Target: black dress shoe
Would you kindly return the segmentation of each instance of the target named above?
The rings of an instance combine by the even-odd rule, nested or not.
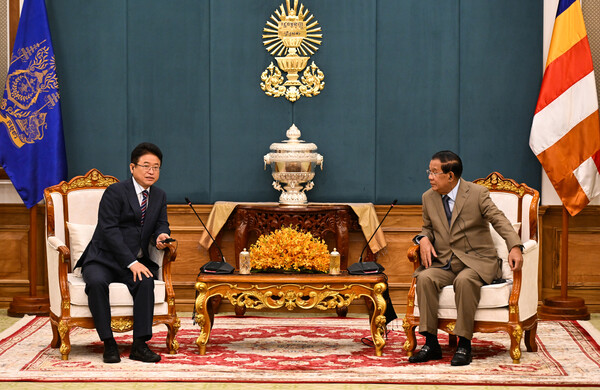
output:
[[[461,366],[468,365],[471,363],[472,359],[471,351],[468,351],[466,348],[458,347],[451,361],[451,366]]]
[[[414,356],[409,357],[409,363],[421,363],[426,362],[432,360],[438,360],[442,359],[442,353],[441,348],[438,344],[436,347],[431,347],[427,345],[424,345],[417,354],[413,355]]]
[[[118,348],[116,344],[112,344],[110,345],[105,345],[105,347],[103,355],[103,359],[104,363],[118,363],[121,361],[119,352]]]
[[[130,359],[145,362],[158,362],[161,360],[161,356],[151,351],[145,342],[137,343],[134,342],[129,357]]]

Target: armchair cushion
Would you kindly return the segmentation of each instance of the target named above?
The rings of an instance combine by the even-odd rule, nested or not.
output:
[[[71,267],[74,267],[77,262],[80,258],[86,248],[88,244],[91,240],[96,226],[94,225],[83,224],[79,224],[67,222],[67,226],[69,237],[70,248],[71,256]]]
[[[512,288],[512,281],[502,283],[485,285],[481,289],[481,296],[478,309],[485,309],[503,307],[507,307]],[[440,308],[456,308],[453,286],[446,286],[443,290],[440,299]]]
[[[72,273],[68,273],[68,280],[70,296],[70,302],[75,305],[88,306],[88,297],[85,291],[85,282],[81,276],[78,276]],[[111,307],[114,306],[133,306],[133,299],[126,285],[122,283],[111,283],[109,286],[109,298]],[[156,303],[165,302],[165,282],[163,281],[155,280],[154,294]]]
[[[481,296],[478,309],[485,309],[503,307],[508,306],[508,301],[512,288],[512,281],[508,280],[507,282],[487,285],[483,286],[481,290]],[[456,309],[454,289],[452,284],[443,288],[440,294],[439,307],[441,309]],[[415,291],[415,306],[418,306],[417,294]],[[414,313],[417,313],[416,308]]]

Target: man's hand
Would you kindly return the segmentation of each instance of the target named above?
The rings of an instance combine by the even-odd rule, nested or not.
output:
[[[432,263],[432,259],[437,257],[437,254],[431,242],[428,237],[424,236],[419,240],[420,247],[420,251],[421,263],[425,268],[429,268]]]
[[[512,271],[518,270],[522,268],[523,260],[521,250],[519,246],[514,246],[510,251],[508,257],[508,263]]]
[[[142,278],[142,274],[148,277],[149,278],[153,278],[153,275],[151,271],[145,266],[141,263],[137,262],[132,265],[129,268],[133,274],[133,280],[134,282],[139,279],[141,282]]]
[[[161,250],[165,248],[168,245],[159,241],[161,241],[171,237],[166,233],[161,233],[157,238],[156,245],[157,249]]]

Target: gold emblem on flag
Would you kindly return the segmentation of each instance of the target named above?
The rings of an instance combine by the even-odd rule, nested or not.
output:
[[[298,0],[294,0],[293,8],[290,0],[286,0],[286,7],[282,3],[279,9],[275,9],[275,16],[271,15],[264,28],[262,38],[267,51],[276,58],[277,66],[272,62],[261,75],[261,88],[268,96],[279,97],[283,96],[293,103],[302,96],[311,97],[319,94],[324,87],[324,74],[313,61],[311,65],[307,66],[310,55],[316,54],[322,38],[321,29],[302,3],[298,8]],[[285,82],[282,70],[287,74]],[[301,77],[297,74],[304,70]]]
[[[18,56],[11,59],[11,66],[17,61],[21,61],[21,66],[7,76],[5,97],[0,104],[0,122],[5,125],[11,139],[16,147],[20,148],[27,143],[31,144],[43,138],[47,127],[46,120],[47,111],[53,108],[59,100],[58,83],[56,74],[54,57],[49,56],[49,46],[44,44],[46,40],[21,49]]]

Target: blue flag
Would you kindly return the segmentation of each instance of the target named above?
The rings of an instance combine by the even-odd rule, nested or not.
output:
[[[6,82],[6,86],[0,108],[0,161],[26,206],[30,208],[42,199],[44,189],[66,179],[67,169],[58,85],[54,53],[51,40],[44,0],[25,0],[23,6]]]

